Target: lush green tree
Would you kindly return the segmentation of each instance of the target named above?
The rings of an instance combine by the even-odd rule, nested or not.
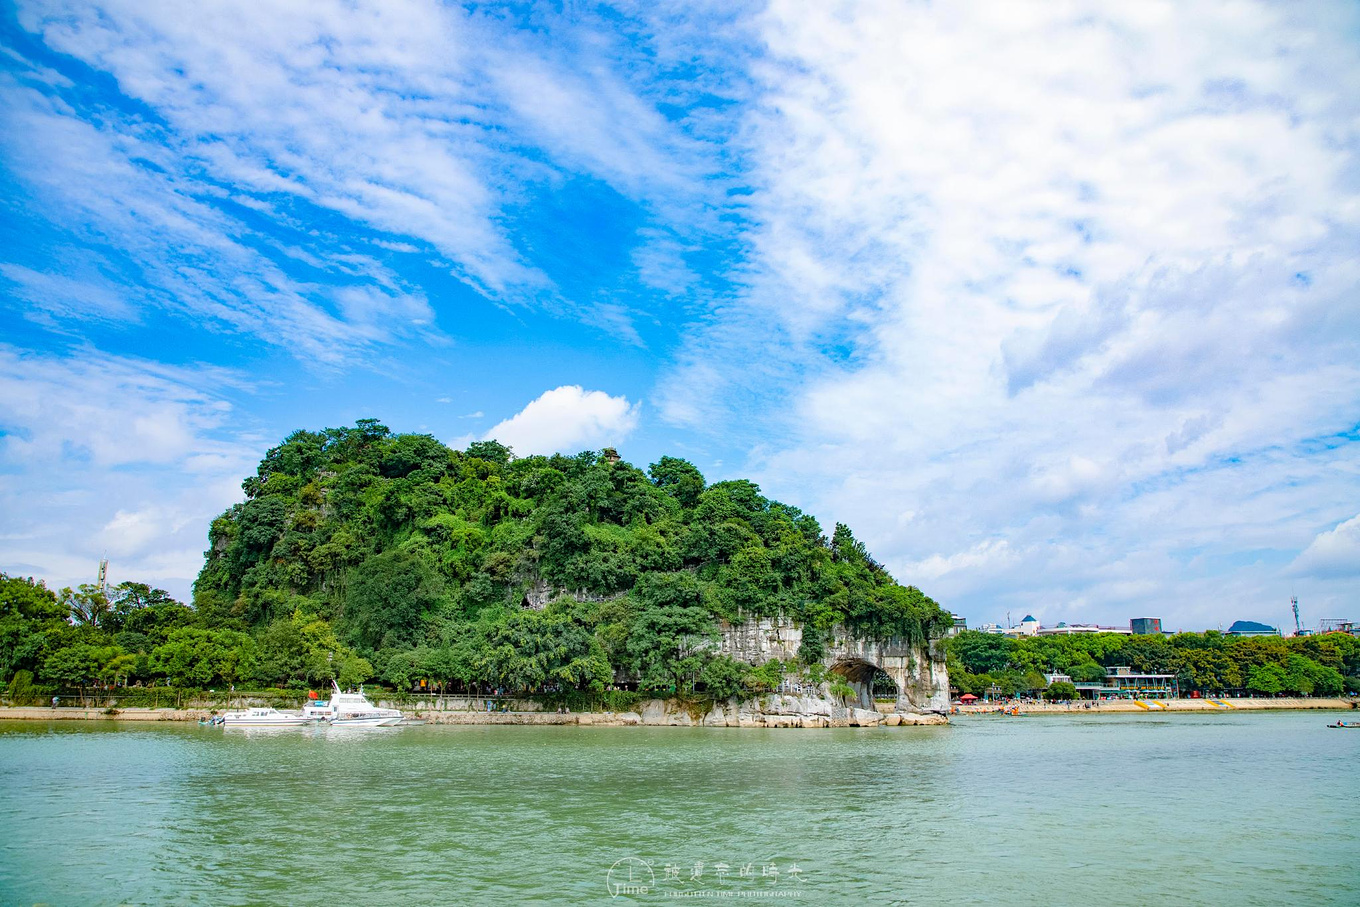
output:
[[[289,617],[275,619],[260,636],[258,642],[258,659],[254,668],[254,677],[264,682],[286,686],[328,685],[332,681],[338,681],[343,686],[352,686],[373,676],[372,665],[341,643],[329,622],[300,608]]]
[[[1274,695],[1287,690],[1288,679],[1284,670],[1281,666],[1275,663],[1268,663],[1252,667],[1249,672],[1247,682],[1247,688],[1254,692]]]
[[[253,675],[255,670],[256,648],[254,640],[246,633],[230,630],[183,628],[171,632],[166,641],[152,652],[152,664],[155,670],[165,675],[174,685],[186,687],[205,687],[215,684],[235,683]]]
[[[98,646],[84,643],[58,649],[47,656],[43,664],[42,675],[47,681],[70,686],[83,687],[97,681],[108,666],[123,653],[115,646]]]
[[[103,628],[110,613],[110,603],[106,594],[99,586],[91,584],[82,584],[75,590],[64,588],[60,594],[62,604],[68,609],[72,622],[80,626],[91,628]]]
[[[1101,665],[1089,661],[1074,665],[1067,672],[1075,683],[1100,683],[1104,681],[1107,675],[1106,669]]]
[[[671,574],[648,574],[640,580],[634,592],[641,605],[630,627],[626,649],[643,689],[686,692],[692,689],[705,662],[715,647],[717,636],[717,627],[710,612],[702,606],[702,596],[698,583],[690,573],[682,572]]]
[[[444,599],[444,583],[423,554],[399,549],[371,556],[356,568],[348,586],[344,607],[345,621],[350,638],[358,645],[371,649],[414,644],[420,635],[426,616],[438,609]]]
[[[1004,636],[976,631],[964,631],[951,639],[949,645],[950,651],[955,655],[966,670],[973,673],[994,673],[1002,671],[1010,664],[1013,652],[1016,647],[1014,641]]]
[[[677,500],[683,508],[691,508],[695,506],[706,485],[705,479],[699,470],[686,460],[664,456],[649,467],[648,474],[655,485]]]
[[[1071,701],[1077,699],[1077,690],[1074,684],[1064,681],[1059,681],[1049,685],[1043,694],[1045,699],[1052,701]]]
[[[10,577],[0,572],[0,682],[12,678],[18,671],[37,672],[54,638],[67,627],[68,608],[41,582],[30,578]]]
[[[108,611],[103,622],[103,628],[112,633],[117,633],[125,629],[143,632],[150,625],[156,622],[156,616],[179,610],[187,610],[166,591],[146,584],[132,581],[125,581],[112,588],[108,594]],[[150,619],[141,615],[150,615]]]
[[[12,577],[0,572],[0,616],[16,616],[28,620],[63,620],[69,615],[69,609],[40,581],[32,578]]]
[[[751,693],[751,665],[720,655],[708,659],[702,668],[698,679],[705,692],[716,700],[725,700]]]

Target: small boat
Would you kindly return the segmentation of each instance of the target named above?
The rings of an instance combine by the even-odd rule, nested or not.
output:
[[[1343,721],[1339,721],[1335,724],[1329,724],[1328,728],[1355,729],[1360,729],[1360,723],[1351,723],[1349,724]]]
[[[405,719],[403,713],[396,709],[376,707],[366,697],[361,686],[358,692],[341,692],[336,684],[330,702],[325,707],[332,727],[386,727],[398,725]],[[318,703],[317,712],[321,710]]]
[[[225,713],[222,723],[226,727],[274,727],[297,726],[308,724],[311,720],[298,713],[289,713],[281,712],[271,707],[254,707],[243,710]]]

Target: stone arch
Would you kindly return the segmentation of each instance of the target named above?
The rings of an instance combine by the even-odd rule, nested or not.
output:
[[[841,677],[856,690],[856,707],[868,710],[876,710],[875,689],[879,684],[890,685],[895,699],[901,697],[901,685],[895,677],[878,664],[861,656],[849,656],[837,659],[830,665],[830,671]]]

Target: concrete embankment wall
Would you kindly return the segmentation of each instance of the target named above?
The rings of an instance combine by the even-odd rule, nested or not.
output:
[[[0,707],[0,719],[11,720],[108,720],[135,721],[196,721],[208,715],[208,710],[131,708],[117,710],[113,715],[100,708],[63,707],[59,708],[41,707]]]
[[[676,727],[806,728],[931,725],[948,723],[946,717],[935,714],[892,713],[885,716],[876,711],[845,707],[817,698],[771,695],[757,699],[710,704],[707,711],[693,703],[655,699],[642,702],[636,711],[575,713],[533,710],[486,711],[482,708],[449,708],[449,701],[423,706],[400,706],[407,717],[432,724],[491,725],[671,726]],[[0,719],[39,720],[196,721],[213,713],[207,709],[162,709],[132,708],[113,710],[73,707],[0,707]]]

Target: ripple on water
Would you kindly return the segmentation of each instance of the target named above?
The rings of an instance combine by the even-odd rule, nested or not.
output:
[[[1329,735],[1318,715],[1051,717],[1011,721],[964,717],[949,728],[782,731],[424,726],[368,734],[306,729],[269,734],[234,734],[194,726],[0,725],[0,901],[355,904],[572,902],[607,899],[606,874],[615,861],[633,856],[650,862],[668,890],[717,885],[730,891],[790,886],[809,902],[1117,902],[1211,904],[1360,902],[1353,856],[1360,848],[1355,816],[1337,787],[1354,772],[1356,735]],[[721,884],[712,875],[716,862],[732,867]],[[771,864],[784,873],[778,882],[759,873]],[[688,881],[697,862],[707,868],[701,882]],[[750,864],[754,877],[737,878],[737,867]],[[665,880],[668,864],[682,878]]]

